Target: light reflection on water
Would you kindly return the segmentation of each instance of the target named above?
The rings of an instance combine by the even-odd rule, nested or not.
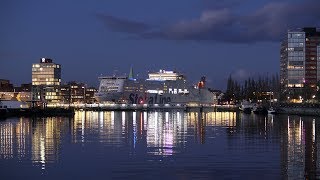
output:
[[[0,122],[0,165],[6,165],[7,161],[13,161],[15,165],[33,166],[47,172],[47,166],[63,166],[65,159],[61,158],[77,152],[68,150],[76,144],[76,151],[80,151],[82,156],[90,158],[109,158],[110,154],[105,154],[105,150],[111,150],[113,156],[122,160],[113,164],[113,169],[110,173],[115,177],[121,178],[140,172],[135,168],[149,169],[148,173],[144,173],[145,177],[152,176],[155,169],[165,165],[169,169],[164,169],[168,176],[174,178],[184,177],[191,178],[205,177],[232,178],[258,177],[260,173],[270,172],[267,178],[301,179],[308,178],[314,179],[319,173],[320,164],[319,157],[320,136],[319,118],[291,116],[277,115],[262,116],[241,114],[230,112],[194,112],[172,111],[134,112],[105,112],[77,111],[74,118],[63,118],[59,117],[28,119],[30,118],[10,119]],[[90,147],[95,147],[96,153],[88,152]],[[30,176],[38,177],[37,173]],[[169,170],[174,168],[176,172]]]

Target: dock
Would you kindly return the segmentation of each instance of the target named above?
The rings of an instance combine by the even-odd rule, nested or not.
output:
[[[235,112],[239,110],[237,106],[227,105],[196,105],[168,104],[52,104],[42,108],[35,108],[13,109],[9,109],[5,112],[0,114],[0,119],[5,119],[11,117],[34,117],[32,116],[41,117],[52,117],[56,116],[71,117],[75,114],[75,111],[159,111],[164,111],[179,110],[188,112],[197,111],[208,111],[212,112],[216,111],[221,112]]]
[[[118,104],[114,103],[116,104],[62,104],[48,105],[48,107],[53,108],[63,108],[79,110],[92,111],[134,111],[138,110],[142,111],[163,110],[179,110],[190,111],[200,109],[212,111],[238,111],[238,107],[234,105],[209,105],[187,104]]]

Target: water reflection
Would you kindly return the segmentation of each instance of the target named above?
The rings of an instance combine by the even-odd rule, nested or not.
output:
[[[58,159],[58,151],[61,143],[60,143],[62,136],[63,129],[68,127],[68,121],[63,120],[60,118],[49,118],[37,119],[21,118],[17,121],[13,120],[9,120],[0,123],[0,137],[1,141],[0,152],[0,157],[3,159],[16,158],[20,160],[26,159],[30,158],[32,162],[36,164],[40,164],[42,169],[45,169],[46,164],[54,162]]]
[[[188,154],[187,157],[197,159],[197,154],[189,154],[188,149],[197,148],[211,148],[208,155],[213,157],[218,154],[219,145],[224,147],[223,157],[221,161],[231,168],[237,169],[237,163],[248,163],[246,158],[255,158],[266,161],[270,158],[279,163],[279,167],[269,167],[276,169],[281,169],[281,175],[283,179],[301,179],[305,178],[314,179],[319,175],[320,162],[319,158],[320,134],[320,118],[289,116],[276,116],[272,115],[264,116],[249,115],[230,112],[202,112],[166,111],[138,112],[117,111],[103,112],[77,111],[74,118],[41,118],[31,119],[27,118],[9,119],[0,122],[0,160],[14,159],[18,162],[30,162],[45,170],[47,166],[60,160],[60,155],[64,148],[60,148],[72,144],[84,147],[107,148],[114,148],[122,150],[132,157],[141,156],[147,160],[173,157]],[[216,168],[220,168],[221,164],[213,165],[211,160],[206,161]],[[214,139],[218,139],[220,144],[213,144]],[[261,161],[257,161],[253,166],[260,166]],[[73,152],[64,152],[68,154]]]
[[[319,118],[317,122],[315,118],[307,117],[302,118],[297,116],[288,116],[286,121],[282,121],[281,148],[281,157],[282,167],[287,179],[293,179],[297,178],[302,179],[314,179],[319,178],[319,142],[320,133],[319,130]]]

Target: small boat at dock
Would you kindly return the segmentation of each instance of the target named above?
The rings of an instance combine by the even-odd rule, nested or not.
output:
[[[274,108],[272,107],[271,106],[268,110],[268,114],[275,114],[276,112]]]

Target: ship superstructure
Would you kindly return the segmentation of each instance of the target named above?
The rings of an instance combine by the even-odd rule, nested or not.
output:
[[[95,94],[95,98],[100,102],[104,103],[105,102],[135,104],[188,104],[193,103],[199,105],[209,105],[213,104],[213,94],[207,90],[204,86],[205,81],[200,81],[201,86],[192,86],[188,84],[183,74],[172,71],[161,70],[158,72],[153,72],[148,74],[148,79],[144,80],[133,79],[132,70],[131,69],[129,77],[121,76],[114,76],[100,77],[100,84],[98,92]]]

